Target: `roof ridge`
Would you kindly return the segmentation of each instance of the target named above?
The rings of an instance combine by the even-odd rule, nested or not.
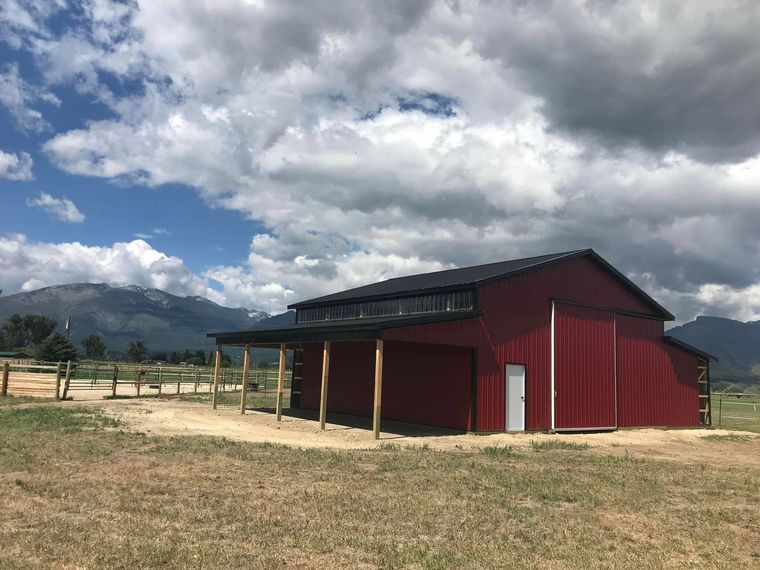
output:
[[[511,263],[546,257],[562,257],[587,251],[591,251],[591,248],[544,254],[512,259],[508,259],[480,264],[456,267],[406,275],[393,277],[385,280],[386,282],[413,277],[420,275],[431,275],[451,271],[471,269],[479,268],[506,263]]]

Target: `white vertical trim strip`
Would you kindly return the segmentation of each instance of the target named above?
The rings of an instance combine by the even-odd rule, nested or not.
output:
[[[619,425],[618,412],[618,373],[617,334],[617,314],[613,314],[613,343],[614,365],[614,384],[615,426],[616,430]]]
[[[551,392],[550,396],[551,416],[551,432],[555,432],[555,301],[552,299],[551,306],[551,322],[550,326],[551,332],[551,343],[550,354],[551,364],[550,368],[551,372],[551,387],[550,385]]]

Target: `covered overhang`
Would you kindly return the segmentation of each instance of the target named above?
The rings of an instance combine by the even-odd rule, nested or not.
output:
[[[374,405],[373,410],[373,433],[376,440],[380,438],[383,356],[383,330],[403,327],[432,324],[481,317],[482,311],[447,312],[443,314],[392,317],[299,324],[276,327],[264,327],[252,330],[210,333],[206,336],[216,340],[216,351],[212,408],[216,408],[222,346],[241,346],[245,348],[243,375],[244,379],[241,394],[241,413],[245,412],[245,398],[251,347],[278,348],[280,352],[277,404],[277,420],[281,422],[285,369],[285,357],[288,346],[304,343],[323,343],[322,372],[319,415],[320,429],[325,430],[327,407],[327,390],[329,378],[330,346],[332,342],[359,341],[375,341]]]
[[[482,311],[463,311],[434,315],[408,316],[321,322],[317,323],[295,324],[277,327],[262,327],[254,330],[210,333],[206,337],[215,338],[217,345],[232,345],[237,346],[254,345],[258,347],[278,347],[283,343],[288,344],[312,342],[375,340],[382,338],[382,331],[387,329],[438,323],[466,319],[476,318],[482,315]]]

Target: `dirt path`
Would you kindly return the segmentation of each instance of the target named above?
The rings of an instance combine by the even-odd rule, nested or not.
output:
[[[123,400],[92,402],[69,402],[62,405],[100,406],[130,429],[153,435],[210,435],[251,442],[268,442],[305,447],[326,447],[346,449],[369,448],[384,444],[411,445],[426,445],[433,449],[456,451],[495,446],[529,447],[533,441],[556,440],[589,444],[592,453],[597,453],[679,461],[691,463],[708,463],[718,466],[746,466],[760,469],[760,435],[744,434],[748,441],[704,440],[705,435],[724,435],[739,432],[717,429],[660,430],[656,429],[627,430],[592,434],[547,434],[543,433],[478,435],[449,432],[395,422],[384,422],[381,440],[377,442],[372,437],[368,419],[346,416],[328,417],[337,423],[329,423],[323,433],[315,419],[285,415],[280,425],[271,412],[249,411],[243,416],[234,407],[221,407],[213,412],[208,404],[190,403],[173,400]]]

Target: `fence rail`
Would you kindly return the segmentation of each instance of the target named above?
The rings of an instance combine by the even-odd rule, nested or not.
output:
[[[760,432],[760,396],[751,394],[721,393],[712,393],[712,406],[714,411],[713,420],[713,425],[731,429],[739,429]],[[715,413],[717,411],[717,419]]]
[[[207,392],[212,392],[214,368],[205,367],[119,364],[84,362],[76,365],[70,381],[64,391],[64,399],[70,391],[110,389],[112,397],[127,395],[133,396]],[[255,391],[276,386],[277,378],[277,370],[250,369],[248,380],[248,390]],[[221,368],[220,373],[220,391],[238,390],[242,387],[243,368]],[[290,373],[286,378],[286,385],[290,386]]]
[[[71,372],[71,363],[64,364],[60,363],[49,365],[15,364],[5,362],[2,366],[2,380],[0,384],[0,395],[5,396],[18,396],[48,398],[59,398],[61,383],[65,370],[65,379],[69,380]]]
[[[154,395],[208,392],[213,391],[214,369],[207,367],[172,366],[93,362],[82,362],[22,364],[3,363],[0,367],[2,371],[1,395],[53,398],[66,398],[76,391],[90,390],[109,391],[111,397]],[[278,370],[253,369],[249,370],[247,391],[261,391],[276,390]],[[236,391],[242,389],[243,368],[221,368],[219,391]],[[291,373],[286,372],[286,388],[291,386]]]

